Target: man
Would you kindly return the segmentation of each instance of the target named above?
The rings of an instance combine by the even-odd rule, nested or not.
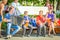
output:
[[[45,19],[43,15],[43,11],[42,10],[39,11],[39,15],[37,16],[37,18],[36,18],[36,24],[37,24],[37,36],[41,35],[42,30],[43,30],[43,35],[45,36],[46,33]],[[44,29],[44,30],[43,30]]]
[[[16,16],[16,18],[14,20],[16,20],[17,21],[17,24],[21,25],[22,24],[23,18],[20,16],[21,13],[20,12],[18,7],[20,6],[20,3],[18,2],[18,0],[14,0],[14,2],[12,2],[11,6],[13,6],[14,7],[14,11],[13,14],[14,16]],[[17,19],[16,18],[17,18]],[[19,19],[19,20],[18,20]]]
[[[10,7],[9,9],[9,13],[6,14],[4,20],[6,23],[7,21],[7,38],[9,38],[16,34],[20,29],[20,27],[18,25],[12,24],[12,20],[11,17],[13,13],[14,7]],[[11,28],[15,29],[12,33],[10,30]]]
[[[18,8],[20,6],[20,2],[19,4],[18,0],[14,0],[14,2],[12,2],[11,6],[15,7],[14,8],[14,15],[16,16],[20,16],[21,13],[20,12]]]

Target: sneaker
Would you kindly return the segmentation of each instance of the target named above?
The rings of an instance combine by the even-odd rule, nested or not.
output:
[[[26,37],[24,35],[21,37]]]
[[[10,35],[10,39],[12,36],[13,35]]]
[[[27,36],[30,37],[30,35]]]
[[[56,33],[53,35],[56,36]]]
[[[11,38],[13,36],[11,35],[7,35],[7,38]]]
[[[1,38],[4,36],[0,35],[0,39]]]

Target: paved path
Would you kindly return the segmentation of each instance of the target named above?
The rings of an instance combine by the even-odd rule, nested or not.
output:
[[[33,36],[29,37],[13,37],[9,39],[0,38],[0,40],[60,40],[60,36],[58,35],[59,36],[54,36],[50,37],[46,36],[47,37],[41,37],[43,36],[38,37],[34,36],[33,38]]]

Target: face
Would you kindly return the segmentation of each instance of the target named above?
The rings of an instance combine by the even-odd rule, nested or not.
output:
[[[29,12],[25,11],[25,15],[28,15],[28,13]]]
[[[43,11],[41,11],[40,10],[39,15],[43,15]]]
[[[5,6],[7,4],[7,0],[2,0],[2,1],[4,4]]]
[[[13,0],[16,2],[18,2],[18,0]]]
[[[14,7],[10,7],[13,9],[10,10],[11,14],[14,12]]]

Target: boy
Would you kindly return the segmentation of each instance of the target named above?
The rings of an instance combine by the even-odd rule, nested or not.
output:
[[[38,35],[41,35],[41,30],[43,30],[44,33],[43,34],[45,36],[46,33],[45,19],[43,15],[43,11],[41,10],[39,11],[39,15],[37,16],[37,18],[36,18],[36,24],[37,24],[37,27],[38,29],[37,29],[37,37]],[[44,29],[44,30],[43,29]]]
[[[32,32],[33,28],[32,30],[32,25],[29,24],[31,19],[30,18],[28,15],[28,12],[26,10],[24,13],[24,23],[22,27],[23,29],[23,37],[25,35],[26,31],[26,29],[30,28],[30,30],[28,36],[30,36]]]
[[[20,29],[20,27],[18,25],[12,24],[12,19],[11,18],[14,8],[15,7],[10,7],[9,9],[9,13],[6,14],[4,20],[6,23],[7,21],[7,38],[9,38],[16,34]],[[16,29],[12,32],[9,30],[12,28]],[[10,32],[11,32],[11,33],[10,34]]]

